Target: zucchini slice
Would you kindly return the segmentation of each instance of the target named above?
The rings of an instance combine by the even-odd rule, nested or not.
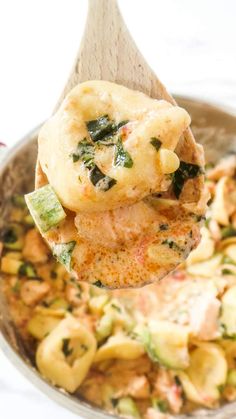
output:
[[[3,243],[5,248],[7,249],[16,250],[20,250],[23,248],[24,242],[24,231],[23,227],[19,224],[15,223],[9,223],[1,232],[0,238]]]
[[[232,337],[236,336],[236,285],[227,290],[223,296],[222,299],[222,304],[220,322],[224,329],[224,332],[226,336],[228,336]]]
[[[69,272],[71,268],[71,263],[72,253],[76,244],[76,242],[75,241],[71,241],[67,243],[63,243],[55,244],[52,249],[53,250],[53,254],[57,259],[60,263],[64,265]]]
[[[189,333],[187,328],[183,326],[166,321],[157,321],[151,320],[147,327],[138,332],[141,340],[144,345],[149,356],[153,362],[157,362],[168,368],[175,369],[185,369],[189,364],[188,341],[188,335]]]
[[[122,397],[124,398],[120,398],[117,404],[117,409],[119,414],[123,416],[128,417],[141,418],[137,405],[131,397]]]
[[[47,232],[51,228],[60,223],[66,216],[66,215],[60,202],[52,187],[49,184],[37,190],[24,196],[30,212],[38,228],[43,232]]]

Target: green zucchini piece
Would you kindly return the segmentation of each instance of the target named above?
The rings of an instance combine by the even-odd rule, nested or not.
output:
[[[71,263],[72,253],[76,244],[76,241],[70,241],[72,242],[57,244],[55,244],[52,249],[53,250],[53,254],[57,259],[60,263],[64,265],[69,272],[71,268]]]
[[[221,315],[220,320],[221,325],[223,326],[225,335],[231,337],[236,337],[236,286],[233,286],[227,290],[223,296],[222,299]]]
[[[161,147],[162,143],[160,140],[155,137],[152,137],[150,141],[151,145],[157,150],[155,151],[159,151],[160,147]]]
[[[164,413],[168,412],[169,408],[168,403],[166,400],[164,400],[157,398],[152,398],[151,403],[152,401],[152,407],[157,410],[163,413]]]
[[[10,223],[1,231],[0,238],[3,243],[5,248],[15,250],[20,250],[23,248],[24,240],[24,231],[23,227],[19,224],[15,223]]]
[[[22,208],[22,209],[26,208],[26,204],[25,200],[24,195],[18,194],[14,194],[12,197],[12,202],[15,207]]]
[[[117,404],[117,409],[119,414],[136,418],[141,418],[137,405],[131,397],[122,397],[124,398],[120,398]]]
[[[119,166],[127,168],[131,168],[133,165],[133,161],[130,155],[124,148],[122,140],[119,137],[115,146],[115,153],[114,162],[115,166]]]
[[[166,321],[153,321],[155,320],[149,322],[148,327],[142,329],[138,334],[151,360],[161,364],[168,368],[175,369],[185,369],[189,364],[188,341],[188,330],[186,327]]]
[[[29,278],[37,278],[37,274],[35,269],[32,263],[28,262],[24,262],[20,267],[18,271],[18,274],[22,276],[27,276]]]
[[[236,387],[236,370],[234,369],[230,369],[228,372],[226,383],[228,385]]]
[[[52,187],[49,184],[37,190],[24,196],[30,212],[38,228],[43,232],[47,232],[51,228],[60,223],[66,216],[66,215],[60,202]]]

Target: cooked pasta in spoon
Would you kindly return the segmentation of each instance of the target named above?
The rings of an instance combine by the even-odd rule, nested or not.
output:
[[[45,124],[39,133],[38,169],[36,176],[36,191],[26,196],[26,201],[37,226],[60,262],[80,280],[92,283],[99,283],[108,288],[138,287],[162,278],[184,260],[199,241],[199,222],[205,210],[206,197],[203,184],[203,158],[202,149],[192,139],[186,142],[183,135],[190,123],[190,117],[186,111],[163,100],[152,99],[142,93],[113,83],[102,81],[90,81],[78,85],[68,95],[57,112]]]

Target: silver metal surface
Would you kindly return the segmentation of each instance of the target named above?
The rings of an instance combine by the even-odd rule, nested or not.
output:
[[[93,406],[81,400],[75,395],[69,395],[65,391],[56,388],[42,378],[35,368],[32,354],[22,341],[10,318],[7,305],[3,294],[0,290],[0,347],[19,370],[38,388],[45,394],[63,406],[84,418],[91,419],[95,418],[105,419],[114,417]],[[192,125],[195,136],[198,141],[204,145],[207,160],[213,162],[229,152],[236,151],[236,122],[235,111],[218,107],[197,101],[193,99],[177,97],[178,103],[189,111],[192,118]],[[32,190],[34,181],[34,169],[37,151],[37,144],[36,139],[39,127],[24,137],[15,147],[9,150],[4,160],[0,166],[0,230],[7,218],[11,206],[10,199],[11,195],[16,192],[25,193]],[[216,410],[201,409],[188,416],[184,415],[178,416],[178,418],[196,418],[233,419],[236,417],[236,402],[225,405]]]

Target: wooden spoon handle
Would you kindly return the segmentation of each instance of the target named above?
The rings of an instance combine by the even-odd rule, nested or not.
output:
[[[119,10],[116,0],[89,0],[89,5],[86,25],[80,48],[70,75],[56,108],[57,109],[68,92],[78,83],[88,80],[105,80],[119,83],[128,87],[142,91],[152,97],[165,99],[173,103],[173,99],[168,93],[144,59],[135,44],[129,33]]]

